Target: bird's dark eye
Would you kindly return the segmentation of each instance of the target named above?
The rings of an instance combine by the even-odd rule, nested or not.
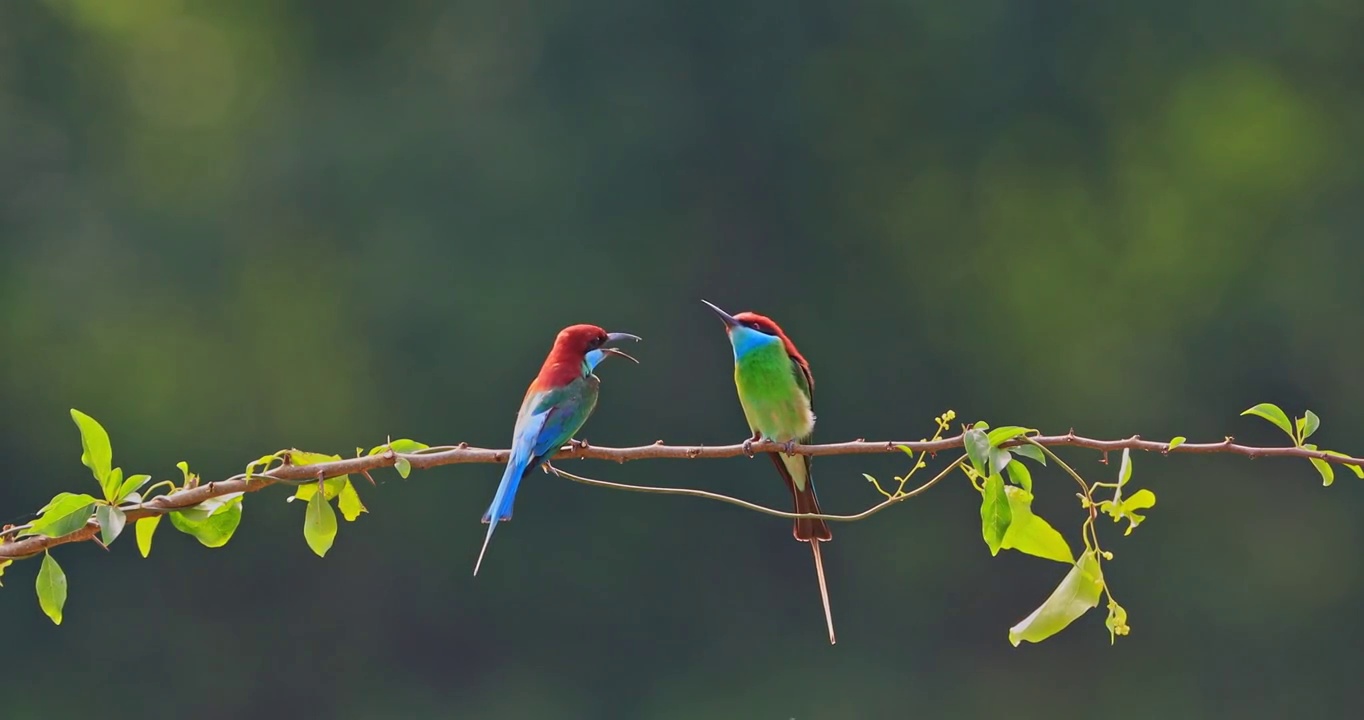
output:
[[[590,349],[595,349],[599,348],[606,342],[607,338],[604,334],[593,338],[590,344]]]

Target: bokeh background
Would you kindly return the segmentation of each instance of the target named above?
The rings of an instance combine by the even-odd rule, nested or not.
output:
[[[939,413],[1097,435],[1283,442],[1269,424],[1237,413],[1263,399],[1321,414],[1323,446],[1363,453],[1364,92],[1364,5],[1347,0],[1084,2],[395,2],[35,0],[0,4],[0,520],[34,510],[59,490],[93,489],[67,409],[88,411],[111,431],[117,466],[169,479],[182,459],[211,480],[284,446],[343,453],[393,437],[505,447],[519,400],[558,328],[579,321],[642,334],[641,364],[603,366],[604,398],[583,436],[598,444],[737,441],[745,435],[722,328],[697,300],[772,314],[813,362],[820,440],[923,437]],[[302,509],[278,489],[251,496],[235,540],[213,551],[163,525],[148,561],[128,541],[57,549],[71,584],[65,624],[54,628],[34,602],[32,561],[9,567],[0,594],[0,715],[9,720],[72,716],[422,718],[1328,717],[1359,713],[1364,490],[1350,473],[1326,489],[1306,462],[1139,455],[1135,476],[1160,502],[1130,538],[1109,523],[1109,580],[1131,615],[1132,635],[1111,648],[1098,610],[1043,645],[1009,646],[1005,632],[1049,594],[1065,567],[1011,552],[992,559],[979,535],[978,499],[961,477],[870,521],[840,526],[826,552],[840,644],[827,645],[808,552],[789,538],[789,522],[699,500],[609,492],[534,476],[475,582],[470,574],[499,467],[456,465],[360,488],[371,514],[345,525],[326,559],[313,557],[301,538]],[[709,488],[780,506],[789,500],[766,460],[573,464],[600,479]],[[814,466],[828,511],[855,512],[877,499],[860,475],[904,472],[902,458],[821,458]],[[1078,544],[1079,513],[1068,479],[1040,473],[1038,508]],[[1112,474],[1093,453],[1069,452],[1083,473]]]

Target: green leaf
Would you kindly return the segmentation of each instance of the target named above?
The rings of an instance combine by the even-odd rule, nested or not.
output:
[[[181,470],[184,479],[184,483],[188,484],[192,476],[187,461],[181,461],[176,464],[177,468]],[[248,470],[251,468],[248,465]]]
[[[93,513],[96,498],[86,494],[76,494],[64,492],[58,494],[40,511],[41,515],[32,524],[26,534],[37,534],[52,537],[60,537],[82,529]]]
[[[169,512],[171,523],[177,530],[195,537],[204,547],[215,548],[225,545],[230,539],[239,525],[242,514],[242,494],[236,493],[230,500],[216,508],[211,515],[203,519],[196,519],[196,515],[188,512],[199,507],[183,510]]]
[[[1172,450],[1181,445],[1187,440],[1184,436],[1177,436],[1170,440],[1168,445],[1167,450]]]
[[[1114,644],[1117,636],[1125,636],[1129,634],[1130,628],[1127,624],[1127,613],[1125,609],[1115,601],[1112,600],[1110,595],[1110,601],[1108,606],[1109,614],[1105,622],[1106,627],[1110,630],[1110,643]]]
[[[336,454],[328,454],[292,449],[285,452],[288,464],[299,465],[308,465],[338,461],[342,458]]]
[[[1156,505],[1156,497],[1153,492],[1147,489],[1141,489],[1128,498],[1118,501],[1103,501],[1098,504],[1099,510],[1109,515],[1117,522],[1124,518],[1128,519],[1130,523],[1124,534],[1128,535],[1145,519],[1144,515],[1140,515],[1135,511],[1148,509]]]
[[[983,477],[991,474],[987,471],[990,446],[987,434],[982,429],[974,428],[965,432],[963,438],[964,446],[971,464],[976,472]]]
[[[67,597],[67,581],[64,571],[48,552],[45,552],[36,581],[36,590],[40,607],[56,626],[61,624],[63,617],[63,610]]]
[[[101,531],[101,542],[107,547],[120,535],[126,524],[126,515],[122,510],[114,506],[102,504],[97,507],[96,515]]]
[[[110,489],[105,483],[111,471],[112,461],[112,451],[108,434],[100,424],[91,417],[75,409],[71,409],[71,415],[81,434],[82,446],[81,462],[88,467],[107,495],[111,494],[117,488]]]
[[[146,474],[139,474],[128,477],[119,488],[117,494],[117,498],[112,501],[120,503],[136,491],[140,490],[152,477]]]
[[[1005,535],[1010,525],[1012,517],[1009,502],[1001,476],[992,473],[985,479],[981,509],[982,531],[983,537],[993,556],[999,552]]]
[[[1348,464],[1343,464],[1358,476],[1359,478],[1364,479],[1364,468],[1358,465]],[[1344,458],[1352,458],[1349,455],[1335,451],[1321,450],[1323,453],[1337,457]]]
[[[1101,567],[1095,552],[1091,551],[1083,554],[1046,601],[1028,616],[1009,630],[1009,640],[1015,647],[1023,641],[1037,643],[1057,633],[1097,604],[1103,587]]]
[[[196,523],[205,521],[210,517],[219,513],[230,504],[240,502],[244,494],[243,492],[236,492],[210,498],[196,505],[175,511],[185,520]]]
[[[406,458],[398,457],[395,462],[395,468],[402,478],[406,479],[409,476],[411,468],[410,463]]]
[[[1044,519],[1031,512],[1032,495],[1024,489],[1005,485],[1011,516],[1011,521],[1003,537],[1001,549],[1014,549],[1024,553],[1073,565],[1075,559],[1072,550],[1062,535]]]
[[[124,480],[121,468],[115,467],[110,472],[102,484],[105,500],[111,503],[117,502],[118,498],[118,491],[121,487]]]
[[[1261,403],[1242,412],[1241,415],[1255,415],[1267,420],[1276,425],[1295,441],[1292,425],[1283,410],[1271,403]]]
[[[394,440],[387,444],[376,446],[369,451],[368,455],[374,455],[385,451],[391,447],[395,453],[410,453],[429,448],[429,445],[410,439],[405,438]]]
[[[347,478],[338,495],[338,507],[346,521],[351,522],[357,519],[360,514],[367,511],[352,483]]]
[[[1321,476],[1323,481],[1323,486],[1330,486],[1334,481],[1334,469],[1333,464],[1318,458],[1309,458],[1310,461],[1317,470]]]
[[[314,493],[308,504],[307,510],[305,515],[304,536],[308,545],[319,557],[323,557],[332,546],[337,532],[337,522],[334,510],[321,494]]]
[[[5,567],[11,564],[13,561],[7,558],[0,558],[0,577],[3,577]],[[0,537],[0,546],[2,546],[6,543],[6,539],[4,537]],[[0,587],[3,587],[3,583],[0,581]]]
[[[281,451],[271,454],[265,455],[247,465],[245,471],[246,480],[250,480],[256,473],[268,472],[272,463],[281,459],[280,455],[286,451]],[[187,468],[181,470],[188,476]]]
[[[329,478],[324,483],[324,494],[327,501],[338,497],[343,487],[349,483],[349,476],[342,476],[334,478]],[[286,502],[291,502],[296,499],[307,502],[317,493],[317,482],[308,482],[297,487],[294,495],[286,499]]]
[[[161,520],[162,516],[158,514],[143,518],[135,522],[135,532],[138,549],[143,558],[147,558],[151,550],[152,542],[154,534]]]
[[[1009,450],[998,448],[990,448],[989,455],[990,465],[989,470],[991,474],[998,474],[1003,473],[1008,464],[1013,460]]]
[[[1013,460],[1006,466],[1006,468],[1010,481],[1027,491],[1031,494],[1032,488],[1032,482],[1030,471],[1021,461]]]
[[[1030,444],[1025,444],[1010,448],[1011,453],[1015,455],[1020,455],[1029,458],[1042,465],[1046,466],[1046,456],[1040,447]]]
[[[1120,489],[1130,480],[1132,473],[1132,464],[1131,460],[1130,449],[1124,447],[1121,457],[1118,484]]]
[[[991,447],[998,447],[1003,443],[1030,432],[1035,432],[1035,429],[1018,426],[1002,426],[989,431],[987,436]]]
[[[1314,434],[1319,427],[1320,423],[1319,417],[1310,410],[1306,410],[1303,418],[1298,419],[1296,423],[1299,435],[1299,443],[1303,442],[1313,434]]]

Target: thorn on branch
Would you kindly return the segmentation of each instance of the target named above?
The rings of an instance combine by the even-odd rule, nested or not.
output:
[[[365,469],[361,469],[362,474],[372,485],[377,487],[377,484],[372,477],[369,472]]]

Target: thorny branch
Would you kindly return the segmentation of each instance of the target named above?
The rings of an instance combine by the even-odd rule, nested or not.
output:
[[[254,492],[275,484],[295,484],[392,467],[402,457],[415,469],[466,463],[506,463],[509,450],[477,448],[462,444],[429,448],[413,453],[396,453],[391,450],[373,455],[307,465],[290,464],[286,452],[284,465],[248,478],[244,474],[155,497],[145,502],[124,506],[127,522],[193,506],[212,498],[239,492]],[[1033,443],[1047,447],[1079,447],[1105,452],[1128,449],[1163,453],[1240,455],[1252,458],[1275,457],[1315,459],[1335,464],[1364,467],[1364,459],[1296,447],[1260,447],[1237,444],[1229,437],[1220,442],[1180,444],[1171,449],[1166,442],[1144,440],[1137,436],[1114,440],[1093,439],[1069,433],[1063,435],[1039,436],[1016,439],[1001,445],[1007,447]],[[578,442],[562,448],[553,459],[595,459],[619,462],[648,459],[714,459],[746,455],[744,444],[717,446],[673,446],[659,441],[652,445],[624,448],[601,447]],[[901,447],[931,455],[963,447],[963,435],[938,440],[909,442],[859,440],[840,443],[791,446],[791,453],[813,456],[901,453]],[[13,527],[0,532],[7,542],[0,544],[0,559],[17,559],[32,556],[56,545],[92,540],[99,534],[99,525],[93,518],[82,529],[60,537],[35,536],[12,541]],[[804,517],[767,508],[721,494],[686,488],[650,488],[598,481],[572,475],[555,468],[555,472],[574,481],[615,489],[696,496],[728,502],[748,509],[784,517]],[[899,494],[863,512],[848,516],[820,516],[830,520],[855,521],[924,491],[953,468],[949,468],[914,491]],[[780,452],[788,449],[782,444],[763,441],[751,444],[752,452]]]

